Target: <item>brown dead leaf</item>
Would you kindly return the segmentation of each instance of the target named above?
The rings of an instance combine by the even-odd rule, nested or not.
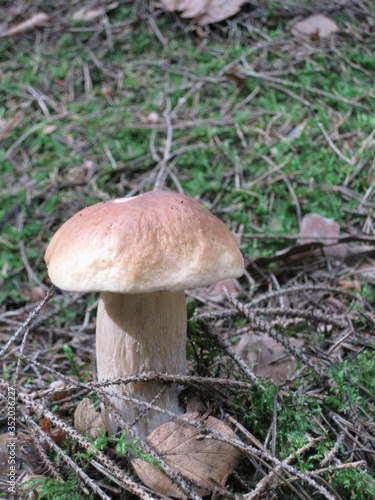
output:
[[[176,418],[158,427],[147,437],[147,443],[173,468],[186,477],[203,485],[211,486],[217,484],[224,485],[225,478],[232,472],[239,462],[241,455],[239,451],[229,444],[213,440],[197,440],[196,436],[200,434],[200,430]],[[176,485],[169,480],[158,468],[139,458],[132,460],[132,464],[140,479],[149,487],[161,494],[178,498],[182,498],[183,494]],[[233,438],[237,438],[236,434],[221,421],[211,416],[201,422],[207,427]],[[192,419],[199,419],[198,414],[189,413],[182,416]],[[202,496],[209,494],[207,490],[197,489],[198,494]]]
[[[303,217],[301,224],[300,233],[298,243],[303,244],[319,241],[318,239],[321,238],[323,243],[327,245],[337,242],[340,235],[340,225],[332,219],[324,217],[316,213],[310,213]],[[339,258],[343,258],[347,256],[349,252],[347,245],[343,244],[339,244],[337,245],[329,246],[316,250],[312,250],[312,253],[322,255],[322,253],[327,256]]]
[[[33,287],[30,287],[29,292],[29,296],[32,303],[37,302],[38,302],[44,299],[47,294],[47,293],[46,289],[41,286],[37,286]]]
[[[59,390],[59,392],[52,394],[49,395],[50,399],[54,401],[58,401],[67,397],[70,393],[69,391],[64,390],[66,385],[65,381],[60,380],[56,380],[56,381],[50,383],[49,385],[49,389],[58,390]]]
[[[223,301],[224,297],[223,292],[224,287],[236,298],[239,294],[239,289],[236,283],[236,279],[229,278],[220,281],[210,286],[207,291],[207,296],[211,301],[219,303]]]
[[[92,21],[104,15],[105,13],[118,7],[118,2],[114,2],[109,4],[102,6],[104,5],[97,6],[96,8],[92,8],[84,7],[80,9],[73,13],[72,18],[73,21]]]
[[[234,15],[239,12],[240,8],[247,0],[218,0],[211,2],[210,7],[202,16],[197,18],[196,21],[202,26],[218,22],[228,18]]]
[[[105,428],[103,423],[102,418],[100,413],[96,411],[93,402],[88,398],[84,398],[78,405],[74,413],[74,427],[77,431],[81,432],[90,438],[94,440],[101,435],[98,428],[105,434]]]
[[[160,2],[163,8],[168,11],[170,12],[174,11],[178,9],[179,0],[160,0]]]
[[[310,16],[304,20],[296,23],[292,29],[292,34],[298,37],[298,35],[312,36],[316,36],[320,38],[328,38],[332,34],[338,31],[339,29],[336,23],[329,18],[321,14],[317,13]]]
[[[51,422],[43,418],[39,418],[38,423],[42,430],[47,434],[48,434],[51,432],[52,426]]]
[[[301,225],[300,235],[299,240],[300,243],[307,243],[311,241],[316,241],[316,239],[321,237],[325,238],[325,243],[335,243],[340,234],[340,229],[339,224],[332,219],[326,218],[316,213],[310,213],[303,217]]]
[[[57,126],[55,125],[45,125],[42,129],[42,133],[49,135],[54,132],[57,128]]]
[[[66,438],[66,434],[60,429],[52,426],[51,422],[46,419],[42,418],[39,418],[38,423],[41,428],[57,445],[61,447],[64,446]],[[45,443],[44,447],[47,449],[50,447]]]
[[[257,376],[268,378],[278,383],[282,383],[286,378],[294,374],[296,368],[297,362],[283,346],[271,337],[267,335],[260,336],[252,333],[249,333],[244,335],[234,348],[236,354],[240,357],[249,365],[255,364],[253,371]],[[296,347],[302,347],[304,341],[290,337],[289,342]]]
[[[29,19],[14,26],[8,29],[2,36],[12,36],[25,33],[46,25],[50,21],[50,17],[45,13],[40,12],[36,14]]]
[[[211,4],[210,0],[179,0],[177,10],[182,11],[181,17],[193,18],[201,15],[209,9]]]
[[[246,0],[161,0],[161,3],[166,10],[170,11],[174,11],[176,10],[181,12],[181,17],[188,18],[193,18],[200,25],[206,25],[221,21],[237,13]]]
[[[346,290],[349,290],[354,289],[360,292],[361,290],[361,284],[359,281],[355,279],[356,280],[337,280],[337,285]]]

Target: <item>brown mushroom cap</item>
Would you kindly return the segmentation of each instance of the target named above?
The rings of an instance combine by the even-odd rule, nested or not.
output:
[[[242,276],[244,265],[237,241],[225,224],[196,201],[188,197],[174,192],[151,191],[132,198],[122,198],[97,204],[84,209],[73,216],[55,233],[47,249],[45,256],[49,276],[53,283],[64,290],[80,292],[104,291],[122,293],[141,293],[159,290],[177,291],[211,284],[225,278]]]

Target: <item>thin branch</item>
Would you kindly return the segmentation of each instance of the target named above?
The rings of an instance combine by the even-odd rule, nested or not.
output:
[[[340,432],[340,433],[334,445],[330,451],[320,463],[319,466],[323,467],[329,464],[334,458],[339,450],[340,446],[344,440],[345,436],[344,432]]]
[[[312,487],[320,492],[323,496],[329,500],[337,500],[324,487],[320,485],[307,474],[301,472],[294,467],[289,465],[285,460],[281,461],[271,455],[270,453],[259,450],[250,445],[246,445],[239,440],[227,436],[210,433],[210,431],[205,431],[200,438],[205,439],[212,439],[228,443],[234,446],[241,451],[250,456],[255,455],[272,462],[276,466],[278,466],[301,479]],[[199,439],[198,435],[197,439]]]
[[[220,344],[219,345],[235,363],[246,376],[249,379],[255,384],[262,388],[262,386],[256,376],[246,363],[237,355],[232,347],[227,340],[222,337],[208,322],[203,322],[206,331],[210,337]]]
[[[18,393],[19,399],[38,416],[45,418],[72,438],[77,441],[80,446],[87,450],[92,446],[92,443],[86,439],[73,428],[46,408],[31,400],[26,394]],[[96,459],[110,470],[122,483],[125,488],[130,492],[138,496],[144,500],[154,500],[152,496],[147,493],[143,488],[134,481],[111,460],[103,452],[96,450],[95,455]],[[82,474],[86,475],[81,469],[77,467],[71,459],[51,440],[55,451],[81,476],[83,480],[85,480]],[[35,422],[27,415],[26,411],[22,409],[25,418],[34,428],[38,432],[43,432]],[[110,497],[105,496],[106,499]],[[88,479],[92,482],[90,478]]]
[[[273,471],[272,471],[259,482],[254,490],[244,495],[244,500],[253,500],[259,498],[259,495],[265,491],[269,487],[270,483],[274,480],[276,475],[282,471],[282,465],[277,465]],[[321,438],[315,438],[310,441],[294,453],[288,456],[284,461],[287,464],[289,464],[304,453],[314,446],[317,442],[321,441]]]
[[[0,352],[0,357],[6,352],[9,347],[18,337],[25,329],[30,327],[40,311],[53,295],[55,291],[56,287],[52,285],[45,297],[36,308],[32,311],[19,329],[15,333]]]
[[[260,315],[283,316],[294,318],[301,318],[311,320],[318,322],[329,324],[335,326],[339,328],[345,328],[348,326],[348,322],[343,320],[339,317],[331,315],[331,316],[323,314],[319,311],[313,311],[297,309],[287,308],[281,308],[272,307],[268,308],[249,308],[252,314],[256,315]],[[243,307],[247,307],[246,305]]]
[[[310,368],[323,379],[327,379],[327,376],[324,371],[320,368],[301,350],[292,345],[287,339],[270,327],[253,313],[252,310],[242,304],[238,301],[224,288],[223,291],[225,297],[230,303],[236,307],[241,314],[253,323],[257,325],[260,330],[264,331],[275,340],[283,345],[286,349]]]
[[[319,122],[318,125],[328,143],[331,148],[340,158],[351,166],[355,166],[356,160],[347,158],[338,148],[333,142],[328,133],[325,129],[322,123]]]
[[[45,433],[23,409],[21,409],[23,416],[32,429],[34,434],[39,436],[47,443],[49,447],[53,449],[56,453],[83,481],[86,485],[90,487],[98,496],[104,500],[110,500],[110,497],[104,493],[94,480],[93,480],[79,467],[75,463],[49,436]],[[151,497],[144,497],[144,500],[151,500]]]

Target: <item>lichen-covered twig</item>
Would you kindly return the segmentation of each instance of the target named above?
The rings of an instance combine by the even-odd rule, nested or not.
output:
[[[59,481],[63,481],[63,479],[61,475],[58,471],[56,465],[52,461],[42,446],[38,439],[37,434],[33,429],[31,432],[34,440],[34,444],[46,468],[53,478]]]
[[[284,461],[279,460],[268,452],[257,449],[250,445],[246,445],[239,440],[215,433],[204,432],[202,436],[203,439],[213,439],[225,442],[234,446],[249,456],[258,456],[265,460],[272,462],[274,466],[278,466],[301,479],[312,487],[320,492],[323,496],[329,500],[336,500],[334,496],[329,492],[315,480],[308,475],[295,468]]]
[[[221,336],[209,323],[204,321],[204,328],[208,335],[216,341],[219,345],[235,363],[245,375],[252,383],[262,387],[257,377],[249,367],[235,352],[233,348],[228,341]]]
[[[133,376],[104,380],[100,382],[94,382],[88,387],[83,390],[81,394],[95,388],[104,387],[111,385],[123,384],[124,385],[140,381],[145,382],[159,380],[168,383],[175,383],[187,386],[202,388],[201,387],[211,388],[216,387],[222,388],[225,387],[240,390],[251,390],[254,384],[241,380],[222,378],[204,377],[185,375],[177,375],[165,374],[154,372],[143,372]],[[63,392],[67,392],[79,389],[81,387],[69,382],[71,380],[69,377],[69,381],[63,388],[51,389],[45,389],[31,393],[30,397],[37,399],[47,396]],[[57,401],[60,403],[72,398],[71,397]],[[74,396],[79,398],[79,395]]]
[[[92,442],[87,440],[72,427],[41,405],[33,401],[26,395],[19,393],[20,400],[38,416],[45,418],[75,440],[76,440],[81,447],[87,450],[92,446]],[[146,492],[143,488],[134,481],[111,460],[102,452],[97,449],[94,453],[97,460],[111,471],[111,473],[117,477],[128,491],[136,495],[143,500],[153,500],[153,497]],[[24,417],[29,423],[34,422],[33,428],[39,433],[39,426],[23,411]],[[56,448],[62,453],[62,451],[54,442]],[[67,455],[69,466],[71,459]]]
[[[326,373],[319,367],[301,350],[292,345],[286,338],[270,327],[253,313],[252,310],[242,304],[236,299],[224,288],[224,294],[227,300],[238,309],[239,312],[253,323],[257,325],[260,330],[264,331],[275,340],[283,345],[286,349],[310,368],[323,379],[327,379],[328,377]]]
[[[32,429],[34,434],[41,437],[54,451],[77,475],[85,484],[91,488],[94,493],[104,500],[110,500],[109,496],[101,490],[96,481],[92,480],[83,470],[82,468],[78,467],[76,463],[57,445],[33,420],[26,412],[22,409],[23,416],[25,420]]]
[[[282,289],[269,292],[262,294],[251,300],[248,304],[249,307],[251,307],[265,301],[288,294],[298,294],[302,292],[313,291],[319,291],[327,293],[333,293],[345,295],[358,300],[360,297],[360,295],[338,287],[334,287],[319,285],[314,285],[306,284],[292,287],[282,288]]]
[[[335,326],[339,328],[344,328],[348,326],[348,322],[339,317],[335,316],[331,316],[324,314],[319,311],[314,311],[297,309],[289,308],[278,308],[274,307],[270,308],[251,308],[253,307],[247,309],[252,312],[252,314],[256,315],[277,316],[284,316],[292,318],[301,318],[310,320]],[[243,307],[248,307],[247,305]]]
[[[244,495],[244,500],[252,500],[258,498],[261,493],[264,492],[269,485],[275,478],[276,475],[282,471],[282,465],[277,465],[274,470],[273,470],[259,482],[254,490]],[[287,464],[289,464],[306,451],[313,447],[318,442],[322,439],[320,438],[312,439],[302,447],[292,454],[287,457],[284,461]]]
[[[334,445],[330,451],[320,463],[320,467],[324,467],[328,465],[335,457],[338,451],[340,446],[343,441],[345,436],[344,432],[340,432],[340,433]]]
[[[6,352],[9,347],[18,337],[25,329],[30,327],[38,315],[40,311],[53,295],[55,291],[55,286],[51,286],[48,292],[44,298],[36,308],[30,313],[28,317],[21,326],[8,341],[0,352],[0,357]]]

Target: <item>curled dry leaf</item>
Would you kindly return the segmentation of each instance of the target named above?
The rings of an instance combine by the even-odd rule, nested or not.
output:
[[[169,11],[180,11],[182,17],[193,18],[199,25],[206,25],[221,21],[237,13],[246,0],[160,0],[164,8]]]
[[[96,411],[93,402],[88,398],[84,398],[78,405],[74,413],[74,427],[77,431],[81,432],[90,438],[94,440],[101,435],[98,428],[105,434],[105,428],[100,413]]]
[[[12,36],[28,32],[38,28],[46,25],[50,21],[50,17],[44,13],[37,13],[29,19],[10,28],[1,36]]]
[[[186,477],[203,485],[212,486],[219,484],[224,485],[224,481],[237,465],[241,457],[240,451],[226,443],[214,440],[196,439],[201,430],[176,418],[156,428],[147,438],[147,443],[174,469]],[[178,487],[167,478],[158,468],[143,460],[137,458],[132,460],[132,464],[136,472],[144,484],[161,494],[178,498],[182,498],[183,494]],[[237,438],[236,434],[222,421],[210,416],[202,422],[206,427],[233,438]],[[182,416],[192,419],[199,419],[198,414],[189,413]],[[203,489],[198,489],[198,494],[202,496],[210,493]]]
[[[336,23],[329,18],[321,14],[317,13],[310,16],[304,20],[296,23],[292,29],[292,34],[295,36],[301,35],[310,36],[316,36],[320,38],[328,38],[332,34],[338,31],[339,29]]]

